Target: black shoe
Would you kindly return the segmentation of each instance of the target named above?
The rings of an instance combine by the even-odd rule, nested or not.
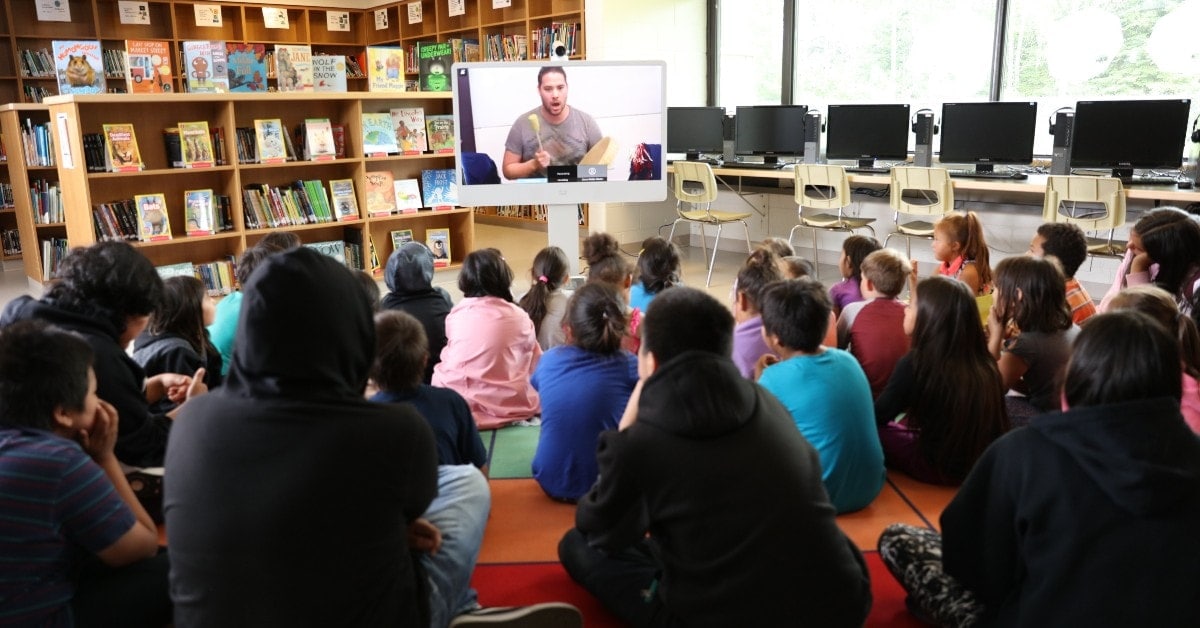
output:
[[[484,608],[459,615],[450,622],[449,628],[464,628],[474,626],[487,626],[494,627],[505,626],[513,628],[582,628],[583,623],[580,611],[573,605],[557,602],[516,607],[498,607]]]

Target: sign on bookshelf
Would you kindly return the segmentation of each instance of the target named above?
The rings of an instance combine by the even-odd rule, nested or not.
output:
[[[408,24],[414,24],[421,23],[423,19],[422,8],[421,2],[409,2],[407,8]]]
[[[212,27],[219,28],[223,27],[223,19],[220,5],[212,4],[198,4],[193,5],[194,9],[195,25],[201,27]]]
[[[281,29],[285,30],[289,28],[289,17],[286,9],[278,8],[262,7],[264,23],[265,27],[269,29]]]
[[[121,24],[128,24],[147,25],[151,24],[147,2],[126,0],[119,0],[118,5],[119,19]]]
[[[337,31],[348,32],[350,29],[349,11],[326,11],[327,25],[327,30],[332,32]]]
[[[55,0],[36,0],[36,7],[37,19],[44,22],[48,21],[69,22],[71,21],[70,7],[68,3]]]
[[[388,27],[388,14],[387,9],[378,9],[374,11],[375,30],[386,30]]]

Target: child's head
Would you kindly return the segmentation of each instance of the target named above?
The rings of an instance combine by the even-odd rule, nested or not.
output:
[[[815,275],[815,268],[812,263],[800,256],[790,255],[779,259],[779,266],[784,279],[793,279]]]
[[[1080,227],[1071,223],[1059,223],[1045,223],[1038,227],[1037,231],[1030,244],[1029,252],[1033,257],[1055,256],[1061,264],[1064,275],[1069,279],[1073,277],[1087,256],[1087,239]]]
[[[1181,314],[1172,295],[1157,286],[1147,284],[1129,287],[1120,291],[1109,303],[1109,311],[1128,310],[1140,311],[1154,319],[1175,336],[1179,342],[1181,354],[1185,370],[1194,377],[1200,376],[1200,334],[1194,321],[1189,317]]]
[[[402,392],[416,389],[423,381],[428,353],[428,340],[423,325],[412,315],[400,310],[385,310],[375,314],[376,354],[369,375],[381,391]]]
[[[839,264],[840,269],[843,277],[850,278],[857,280],[861,277],[861,264],[868,255],[881,248],[879,242],[871,237],[856,235],[851,235],[843,241],[841,258]]]
[[[786,240],[779,237],[772,236],[766,238],[760,242],[757,248],[764,248],[770,250],[777,258],[783,258],[795,255],[795,251],[792,245]]]
[[[587,278],[588,282],[599,281],[610,285],[619,290],[627,289],[632,279],[633,265],[623,255],[615,238],[607,233],[600,232],[589,235],[583,242],[583,255],[588,265]]]
[[[174,276],[163,281],[163,297],[151,318],[148,327],[150,333],[156,335],[167,333],[175,334],[187,340],[198,353],[204,354],[207,345],[205,331],[206,326],[211,324],[215,316],[215,305],[201,281],[193,276]]]
[[[951,212],[939,219],[935,225],[932,247],[935,256],[939,261],[948,263],[961,256],[965,259],[974,261],[980,274],[981,284],[990,283],[990,270],[989,252],[984,236],[982,225],[974,211],[964,213]]]
[[[666,288],[676,285],[679,281],[681,261],[679,249],[671,242],[659,236],[653,236],[643,240],[641,252],[637,260],[637,267],[639,280],[649,294],[656,294]]]
[[[1072,323],[1070,309],[1066,301],[1065,280],[1056,260],[1019,255],[1003,259],[996,269],[994,307],[999,308],[1001,320],[1011,320],[1024,332],[1053,332],[1069,328]]]
[[[372,275],[364,270],[359,269],[354,271],[355,278],[360,284],[363,289],[363,293],[369,304],[373,312],[379,311],[381,304],[381,292],[378,284]]]
[[[542,322],[547,314],[548,300],[551,294],[560,288],[568,277],[569,263],[564,251],[556,246],[549,246],[540,250],[535,256],[530,268],[531,282],[530,290],[521,299],[519,304],[529,315],[536,329],[540,331]]]
[[[912,272],[911,262],[904,256],[895,250],[884,248],[871,253],[862,262],[861,273],[864,280],[869,280],[873,285],[875,291],[887,298],[894,298],[902,291]]]
[[[794,351],[809,353],[815,352],[820,346],[827,332],[832,305],[829,297],[821,283],[806,277],[801,279],[780,281],[772,284],[764,290],[760,305],[762,313],[764,337],[772,337],[781,347]]]
[[[1073,408],[1108,404],[1160,397],[1170,397],[1178,401],[1181,396],[1181,364],[1178,344],[1164,328],[1147,315],[1137,311],[1121,310],[1094,316],[1083,327],[1074,343],[1072,354],[1066,370],[1064,392],[1068,405]]]
[[[245,285],[256,268],[266,259],[275,252],[258,246],[253,246],[244,250],[238,259],[235,269],[235,277],[240,287]]]
[[[61,261],[55,280],[47,285],[45,297],[54,301],[61,308],[79,312],[95,312],[98,308],[107,313],[108,320],[121,334],[122,345],[129,343],[144,326],[146,317],[155,311],[161,298],[162,280],[150,260],[128,243],[120,241],[104,241],[85,247],[75,248]]]
[[[432,253],[424,243],[413,241],[403,244],[388,257],[384,273],[385,283],[390,291],[397,294],[423,293],[431,288],[434,274],[434,258]]]
[[[302,242],[298,235],[292,232],[282,231],[272,231],[264,236],[256,245],[271,252],[281,252],[302,246]]]
[[[464,260],[458,279],[458,286],[466,298],[495,296],[509,302],[513,302],[510,288],[514,278],[513,272],[499,250],[491,247],[470,252]]]
[[[641,350],[643,354],[652,354],[658,364],[662,364],[687,351],[699,351],[726,357],[731,356],[734,321],[729,310],[710,295],[697,289],[684,286],[679,286],[664,292],[653,300],[642,320],[640,328],[642,336]]]
[[[583,286],[576,290],[569,302],[567,310],[567,322],[570,333],[571,343],[587,351],[611,356],[621,351],[621,344],[627,328],[623,302],[612,287],[602,283],[591,283]]]
[[[776,256],[768,248],[758,248],[748,256],[737,276],[737,303],[738,309],[752,316],[759,314],[762,294],[764,289],[770,284],[784,278],[779,269]]]
[[[1184,281],[1193,273],[1200,262],[1200,227],[1190,214],[1173,207],[1160,207],[1145,214],[1135,225],[1130,235],[1130,245],[1144,251],[1152,261],[1158,264],[1158,272],[1154,280],[1156,284],[1174,294],[1181,293]]]
[[[0,329],[0,425],[46,430],[84,428],[89,425],[75,425],[75,418],[88,419],[96,413],[95,376],[92,372],[93,352],[87,342],[77,335],[48,325],[39,321],[22,321]]]
[[[941,360],[969,346],[986,346],[986,340],[975,299],[966,284],[945,276],[934,275],[918,282],[905,316],[905,331],[912,336],[912,347],[915,352],[926,352]]]

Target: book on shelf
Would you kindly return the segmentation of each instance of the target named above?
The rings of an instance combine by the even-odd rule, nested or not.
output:
[[[450,209],[458,204],[456,175],[454,169],[430,169],[421,171],[421,186],[423,193],[424,206],[438,210]]]
[[[19,52],[19,58],[22,77],[55,78],[55,65],[53,56],[48,48],[43,47],[39,50],[23,49]]]
[[[268,91],[267,78],[266,50],[264,44],[258,43],[240,43],[228,42],[226,47],[229,88],[230,92],[264,93]]]
[[[137,143],[134,127],[132,124],[102,124],[105,149],[105,167],[108,172],[132,172],[141,171],[144,166]]]
[[[172,277],[179,276],[195,277],[196,273],[195,266],[190,262],[181,262],[179,263],[157,266],[155,268],[159,276],[164,280]]]
[[[212,235],[215,231],[214,193],[212,189],[200,189],[198,190],[188,190],[184,192],[185,212],[185,231],[188,236],[195,236]]]
[[[453,48],[450,42],[426,42],[417,44],[418,67],[421,91],[429,91],[433,92],[450,91],[450,69],[453,62]]]
[[[345,134],[346,132],[345,125],[341,123],[331,123],[331,130],[333,137],[336,158],[343,158],[346,156],[345,145]]]
[[[366,75],[363,71],[360,57],[355,55],[346,55],[345,59],[347,78],[366,78]]]
[[[473,38],[450,38],[448,41],[451,47],[452,53],[452,58],[454,63],[463,62],[475,62],[483,60],[479,41]]]
[[[98,204],[93,209],[93,223],[96,240],[139,240],[139,232],[137,207],[133,199],[125,199]]]
[[[30,181],[31,207],[35,224],[52,224],[64,222],[65,218],[61,186],[59,182],[40,178]]]
[[[184,168],[182,149],[179,127],[169,127],[163,129],[163,136],[165,155],[168,167],[173,168]]]
[[[401,153],[408,155],[424,153],[429,149],[426,139],[426,127],[424,109],[420,107],[406,107],[404,108],[392,108],[390,112],[397,142]]]
[[[52,42],[54,69],[60,95],[73,94],[94,94],[106,92],[106,81],[104,73],[100,42],[96,40],[56,40]]]
[[[58,267],[60,263],[66,256],[69,250],[67,239],[52,237],[41,241],[42,251],[42,277],[46,280],[52,279],[57,273]]]
[[[433,255],[434,259],[434,267],[436,268],[449,266],[451,259],[451,248],[449,232],[449,228],[432,228],[426,230],[426,243]]]
[[[226,295],[231,294],[234,288],[233,260],[218,260],[211,262],[195,264],[194,269],[195,275],[204,285],[208,294],[212,296]]]
[[[230,87],[229,83],[226,41],[192,40],[182,42],[183,62],[182,70],[188,91],[196,93],[221,93],[228,92]]]
[[[365,194],[367,211],[370,216],[386,216],[394,213],[396,209],[394,179],[391,171],[379,171],[375,172],[367,172],[365,176],[366,184]]]
[[[380,156],[400,152],[393,128],[390,113],[362,113],[363,154],[367,156]]]
[[[346,57],[341,55],[331,55],[313,54],[312,59],[312,70],[314,91],[321,92],[347,92],[347,76]]]
[[[286,132],[280,119],[254,119],[254,133],[256,158],[259,163],[284,163],[287,159],[287,154],[284,136]]]
[[[405,244],[413,241],[413,233],[412,229],[391,230],[390,235],[394,250],[398,250]]]
[[[304,243],[304,246],[308,247],[332,258],[347,266],[346,249],[346,243],[342,240],[332,240],[330,241]]]
[[[405,91],[404,62],[404,51],[400,47],[382,46],[366,46],[368,89],[373,92],[398,92]]]
[[[317,179],[299,181],[294,185],[301,197],[299,199],[302,204],[307,206],[305,209],[313,220],[309,222],[327,223],[336,221],[330,202],[330,197],[327,193],[324,184]]]
[[[169,93],[174,91],[170,46],[170,41],[130,39],[126,41],[126,85],[129,93]]]
[[[185,168],[207,168],[215,165],[214,153],[210,131],[206,121],[178,122],[183,163]]]
[[[105,48],[101,50],[102,57],[103,69],[106,79],[122,79],[126,78],[127,72],[127,56],[124,50],[109,48]],[[118,90],[115,85],[108,90],[111,92],[117,92]],[[126,93],[127,90],[120,90]]]
[[[343,230],[343,242],[346,259],[346,264],[349,268],[357,270],[365,270],[363,250],[363,230],[353,227],[345,227]]]
[[[352,179],[329,180],[329,188],[332,205],[338,221],[351,221],[360,219],[359,209]]]
[[[137,223],[138,227],[137,231],[139,240],[151,242],[172,239],[167,207],[165,196],[161,193],[135,195],[134,200],[136,207]]]
[[[398,214],[405,214],[416,213],[422,206],[422,199],[418,182],[416,179],[398,179],[394,181],[394,196]]]
[[[453,116],[446,114],[432,114],[426,116],[426,125],[428,149],[436,153],[454,153],[455,131]]]
[[[304,123],[305,135],[305,147],[307,156],[310,161],[322,161],[335,159],[336,153],[336,148],[330,120],[326,118],[307,118]]]
[[[287,44],[276,44],[274,48],[275,72],[278,91],[283,92],[295,91],[300,92],[313,92],[313,67],[311,46],[307,45]]]

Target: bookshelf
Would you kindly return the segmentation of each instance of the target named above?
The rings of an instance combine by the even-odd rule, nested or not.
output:
[[[7,104],[0,107],[0,132],[3,136],[7,158],[6,168],[8,180],[13,186],[14,208],[12,216],[19,230],[23,264],[27,278],[33,283],[43,284],[43,242],[54,240],[66,240],[66,222],[39,221],[34,215],[31,185],[42,182],[52,185],[58,183],[58,173],[56,167],[31,165],[27,164],[27,153],[23,140],[23,133],[30,125],[49,124],[49,113],[46,106],[34,104]],[[0,217],[1,224],[8,217]]]

